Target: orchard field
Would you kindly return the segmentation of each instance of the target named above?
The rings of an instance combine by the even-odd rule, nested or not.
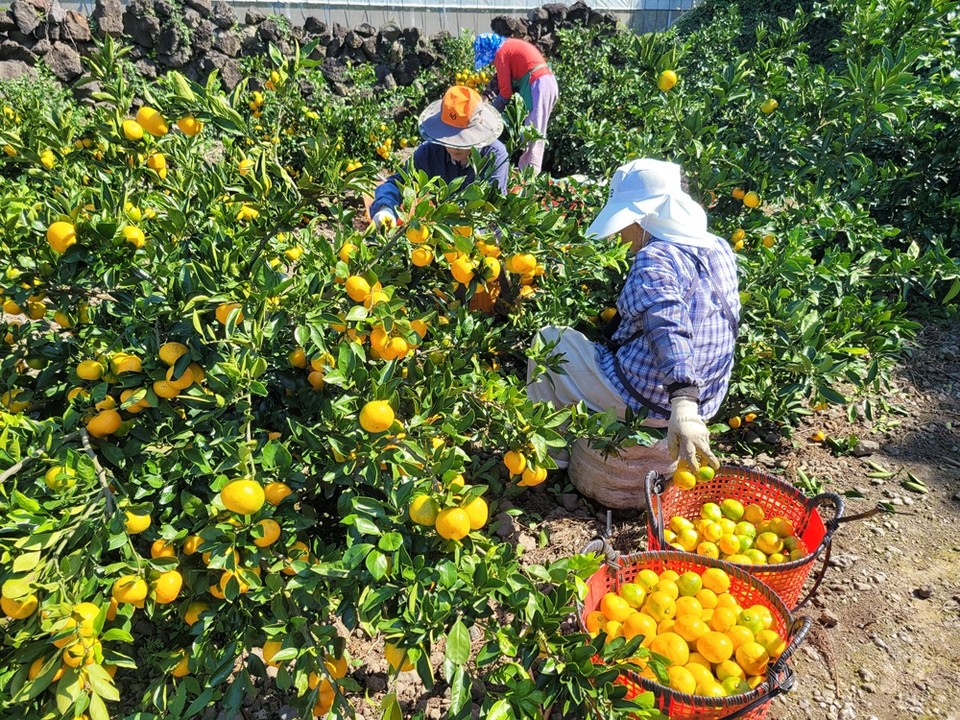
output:
[[[415,116],[454,81],[474,82],[470,35],[444,40],[444,60],[408,87],[377,89],[370,67],[351,68],[352,93],[344,97],[329,92],[308,47],[246,60],[247,79],[226,93],[215,75],[203,86],[174,71],[149,84],[131,70],[124,41],[104,38],[84,65],[100,89],[84,104],[51,79],[0,82],[0,261],[4,335],[0,350],[0,629],[0,715],[33,718],[193,718],[215,708],[232,718],[269,669],[277,692],[304,716],[371,714],[346,637],[382,650],[390,671],[374,705],[378,717],[423,717],[395,693],[398,674],[416,672],[426,692],[445,695],[450,718],[659,717],[648,694],[629,701],[611,679],[645,649],[577,631],[569,618],[600,558],[578,554],[538,564],[495,531],[502,517],[522,515],[530,494],[552,503],[571,488],[547,453],[581,437],[607,449],[645,441],[638,424],[576,408],[560,411],[526,401],[526,364],[552,365],[548,348],[530,346],[539,326],[564,323],[596,335],[629,267],[625,248],[585,239],[583,231],[606,197],[603,182],[571,182],[571,174],[601,181],[627,159],[649,155],[682,163],[717,235],[729,238],[740,259],[743,318],[730,396],[713,429],[722,445],[743,454],[770,448],[811,416],[839,406],[850,423],[897,413],[887,396],[893,366],[921,327],[955,315],[960,283],[959,3],[945,0],[826,0],[820,3],[775,3],[761,16],[751,3],[705,3],[668,32],[642,36],[583,28],[563,32],[551,61],[561,88],[543,176],[512,178],[510,194],[410,177],[398,228],[369,228],[364,203],[384,174],[401,167],[417,139]],[[506,144],[518,156],[521,108],[508,108]]]

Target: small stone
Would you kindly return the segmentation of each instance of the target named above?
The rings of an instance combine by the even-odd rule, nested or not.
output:
[[[578,494],[574,493],[563,493],[560,498],[561,503],[566,510],[571,513],[575,511],[580,503],[580,498]]]
[[[925,584],[917,588],[913,592],[914,596],[920,599],[924,600],[928,599],[933,596],[933,590],[930,586]]]
[[[870,669],[866,668],[859,668],[858,673],[859,677],[865,682],[872,682],[875,678],[874,673]]]
[[[518,546],[523,548],[523,550],[528,552],[537,549],[537,542],[535,538],[525,533],[521,532],[517,541]]]
[[[856,446],[852,450],[852,454],[856,457],[865,457],[877,453],[880,449],[879,443],[873,440],[860,440]]]
[[[823,627],[828,628],[833,628],[838,624],[839,618],[829,610],[824,610],[821,614],[818,620]]]

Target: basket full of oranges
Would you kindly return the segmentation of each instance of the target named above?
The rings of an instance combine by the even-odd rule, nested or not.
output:
[[[794,676],[787,662],[809,630],[810,618],[795,618],[775,592],[745,570],[721,560],[670,550],[609,557],[607,564],[587,580],[588,593],[579,609],[582,627],[593,636],[603,633],[608,642],[620,637],[630,640],[640,637],[640,647],[647,650],[632,661],[639,671],[621,671],[618,682],[627,686],[629,698],[648,690],[653,693],[658,709],[674,720],[728,720],[733,718],[764,719],[772,698],[792,687]],[[664,669],[646,660],[651,652],[666,661]]]
[[[810,498],[785,481],[757,471],[731,466],[722,466],[709,481],[698,481],[689,489],[682,483],[667,483],[653,472],[646,477],[646,493],[648,508],[648,546],[650,550],[674,549],[733,563],[771,587],[789,608],[795,609],[803,605],[815,591],[826,567],[832,537],[842,520],[844,500],[836,493],[822,493]],[[822,567],[816,583],[803,600],[798,599],[817,558],[822,558]],[[832,516],[823,517],[820,512],[826,506],[831,508]]]

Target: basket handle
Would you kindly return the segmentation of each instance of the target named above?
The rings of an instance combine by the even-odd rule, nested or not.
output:
[[[647,473],[645,480],[645,491],[648,510],[654,535],[661,549],[665,548],[664,532],[663,511],[661,496],[665,489],[665,480],[656,471],[652,470]]]
[[[790,611],[795,611],[806,605],[816,593],[825,576],[832,550],[832,536],[842,522],[857,518],[858,516],[847,518],[843,517],[845,505],[843,498],[835,493],[825,492],[815,496],[808,501],[808,508],[815,509],[821,505],[828,504],[832,505],[834,512],[834,516],[825,522],[825,534],[815,554],[822,555],[820,567],[814,580],[814,584],[810,590]]]
[[[620,553],[613,548],[603,537],[597,537],[588,542],[581,551],[580,554],[597,554],[604,555],[606,565],[612,568],[619,568]]]
[[[818,509],[820,506],[828,504],[832,506],[833,510],[833,517],[824,522],[827,532],[826,538],[829,538],[836,530],[841,522],[844,522],[843,517],[845,507],[845,503],[843,497],[836,493],[828,492],[823,492],[811,498],[806,502],[810,510]]]

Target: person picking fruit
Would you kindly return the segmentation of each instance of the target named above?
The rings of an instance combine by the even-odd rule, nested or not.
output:
[[[586,233],[603,239],[617,234],[635,256],[617,303],[617,313],[605,329],[606,342],[596,343],[572,328],[549,326],[539,332],[539,342],[556,344],[553,352],[564,358],[563,374],[550,371],[533,378],[534,362],[528,364],[528,397],[563,407],[583,401],[595,412],[613,408],[622,420],[628,409],[644,417],[644,426],[666,428],[666,441],[653,446],[696,469],[703,464],[720,467],[709,445],[709,430],[704,422],[717,412],[729,386],[740,312],[736,260],[727,242],[707,231],[706,213],[685,190],[682,169],[674,163],[640,158],[618,168],[611,181],[609,199]]]
[[[472,89],[462,85],[456,85],[447,90],[442,99],[432,102],[419,117],[420,134],[425,141],[414,153],[411,164],[411,171],[420,171],[431,177],[438,177],[448,184],[457,178],[465,178],[465,184],[471,184],[479,178],[495,183],[502,193],[506,192],[509,163],[508,151],[498,139],[503,129],[503,122],[499,114]],[[397,172],[378,187],[369,211],[372,220],[378,228],[386,224],[395,225],[397,218],[396,209],[401,203],[400,185],[403,181],[403,175]],[[470,161],[474,149],[484,161],[478,170]]]
[[[518,161],[519,170],[529,167],[538,175],[542,168],[548,122],[559,96],[558,84],[544,57],[536,46],[522,39],[506,38],[494,32],[478,35],[474,42],[475,69],[480,69],[492,63],[496,71],[495,80],[499,92],[492,102],[493,106],[502,113],[514,93],[520,94],[527,112],[523,124],[535,129],[542,138],[531,141]]]

